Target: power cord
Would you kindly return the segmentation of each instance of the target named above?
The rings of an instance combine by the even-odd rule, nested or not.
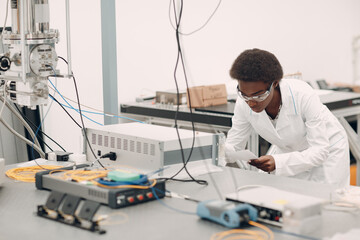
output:
[[[191,118],[193,136],[191,149],[187,160],[185,160],[185,156],[179,132],[177,120],[179,111],[179,104],[177,104],[175,115],[175,126],[181,151],[181,154],[183,163],[183,167],[175,174],[169,178],[163,178],[166,180],[172,180],[184,182],[195,182],[202,185],[208,185],[208,182],[205,180],[198,180],[193,177],[188,170],[186,166],[190,160],[193,150],[195,142],[195,128],[192,113],[191,102],[190,95],[188,99],[190,110],[190,120]],[[180,59],[182,66],[186,84],[188,90],[188,83],[186,71],[181,46],[180,39],[180,35],[179,29],[181,21],[183,9],[183,0],[181,0],[180,10],[178,18],[177,15],[177,10],[175,5],[175,1],[173,0],[174,13],[176,25],[176,36],[178,52],[174,72],[174,79],[176,87],[177,95],[177,102],[180,103],[180,96],[178,84],[176,75],[178,68]],[[191,180],[174,179],[184,168]]]
[[[107,169],[103,166],[102,165],[100,161],[99,160],[101,159],[108,158],[113,161],[115,161],[117,158],[117,156],[115,152],[110,152],[108,153],[103,155],[99,157],[96,157],[96,158],[91,164],[92,167],[95,163],[95,162],[99,162],[99,163],[105,170]]]
[[[81,130],[82,128],[82,127],[72,116],[63,106],[57,99],[50,94],[49,93],[50,98],[51,98],[60,106],[73,121]]]
[[[75,77],[73,73],[72,72],[72,77],[74,84],[77,99],[78,107],[79,112],[82,125],[82,130],[87,143],[95,159],[97,159],[97,157],[91,145],[87,135],[85,126],[82,113],[81,110],[81,105],[80,103],[78,90]],[[58,58],[62,59],[68,66],[68,64],[67,60],[66,60],[62,57],[58,56]],[[97,161],[99,162],[100,166],[106,170],[105,166],[101,163],[99,159]]]

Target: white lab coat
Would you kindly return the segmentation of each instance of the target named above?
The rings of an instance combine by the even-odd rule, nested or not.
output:
[[[270,154],[274,157],[276,169],[273,174],[287,176],[319,182],[332,184],[341,187],[349,186],[349,149],[347,136],[345,131],[335,116],[320,101],[319,97],[311,87],[306,83],[300,80],[292,79],[281,79],[280,86],[282,105],[275,128],[270,120],[265,110],[259,113],[253,112],[246,102],[238,97],[235,107],[234,114],[232,121],[232,127],[228,133],[225,145],[225,152],[238,151],[244,149],[249,136],[253,130],[263,138],[274,146],[274,154]]]

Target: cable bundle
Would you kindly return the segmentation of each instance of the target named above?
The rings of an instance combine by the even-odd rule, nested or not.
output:
[[[261,224],[251,221],[249,221],[249,224],[256,227],[260,228],[266,232],[254,230],[236,229],[234,229],[222,232],[217,233],[212,236],[211,239],[212,240],[239,239],[247,239],[268,240],[272,240],[274,239],[274,235],[272,231],[267,227]]]
[[[115,171],[103,170],[57,170],[55,169],[49,173],[50,175],[59,172],[64,172],[64,174],[58,177],[64,180],[69,180],[79,182],[83,182],[87,181],[91,183],[100,187],[112,189],[121,188],[149,189],[155,186],[157,182],[155,179],[151,180],[148,179],[147,175],[138,174],[140,179],[135,180],[119,181],[115,181],[108,179],[110,173]]]
[[[81,182],[86,181],[90,181],[99,178],[108,176],[107,175],[108,171],[106,170],[88,170],[79,169],[75,170],[65,170],[63,175],[61,178],[65,180],[71,179],[72,181]],[[51,172],[49,173],[51,174],[58,171],[56,170]]]
[[[5,175],[12,179],[24,182],[35,182],[35,175],[38,171],[39,172],[46,170],[50,170],[59,168],[62,166],[44,165],[40,165],[38,166],[24,167],[14,168],[6,171]]]

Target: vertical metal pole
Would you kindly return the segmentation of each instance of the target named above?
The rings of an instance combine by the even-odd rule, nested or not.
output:
[[[101,0],[101,21],[102,43],[102,60],[103,82],[103,97],[104,111],[109,113],[118,114],[119,110],[118,98],[117,75],[117,54],[116,45],[116,17],[115,0]],[[113,117],[104,116],[104,124],[114,124],[118,123],[118,119]]]
[[[259,137],[257,133],[253,131],[250,136],[248,143],[248,149],[252,152],[257,156],[259,156]]]
[[[36,32],[35,21],[35,2],[34,0],[30,0],[26,7],[27,7],[27,11],[28,27],[29,33],[34,33]]]
[[[360,186],[360,159],[358,160],[357,158],[356,165],[357,172],[356,175],[356,185],[359,186]],[[360,114],[358,114],[356,118],[357,120],[357,134],[359,137],[360,140]]]
[[[25,0],[21,0],[20,3],[20,27],[21,45],[21,56],[22,74],[22,81],[25,82],[26,82],[26,72],[25,51],[25,15],[24,17],[25,11]]]
[[[71,44],[70,27],[70,19],[69,4],[69,0],[67,0],[65,1],[66,5],[66,26],[67,44],[67,52],[68,70],[68,75],[71,76],[72,76],[72,68],[71,51]]]
[[[219,163],[219,153],[220,143],[219,138],[220,140],[219,134],[214,134],[213,136],[212,153],[212,163],[217,166]]]

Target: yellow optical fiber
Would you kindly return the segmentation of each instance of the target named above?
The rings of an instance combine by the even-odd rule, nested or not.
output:
[[[250,230],[238,229],[232,229],[234,230],[230,230],[214,234],[211,239],[214,240],[228,239],[226,240],[234,239],[249,239],[266,240],[268,239],[268,235],[263,232]],[[233,235],[231,234],[238,234],[235,236],[230,236],[228,235]]]
[[[253,221],[249,221],[249,224],[260,228],[267,232],[269,234],[270,240],[273,240],[274,239],[274,235],[272,231],[267,227],[259,223]]]
[[[259,236],[255,236],[245,235],[241,236],[243,235],[238,235],[240,236],[235,236],[227,238],[225,239],[228,240],[233,240],[244,239],[248,239],[246,240],[252,239],[257,240],[262,239],[264,238],[259,238]]]
[[[47,170],[60,168],[63,166],[43,165],[39,165],[41,166],[22,167],[10,169],[6,171],[6,175],[10,178],[16,180],[24,182],[35,182],[35,174],[38,172],[45,171]]]
[[[249,220],[249,224],[253,226],[257,227],[265,231],[265,232],[254,230],[234,229],[222,232],[217,233],[213,235],[212,234],[211,240],[228,240],[243,239],[247,239],[268,240],[272,240],[274,239],[274,235],[272,231],[267,227],[263,225],[256,222],[250,221]]]
[[[84,181],[89,181],[93,180],[97,178],[106,177],[108,172],[107,170],[90,170],[92,171],[86,170],[69,170],[71,171],[67,171],[63,174],[63,178],[66,179],[71,179],[79,182]]]
[[[103,221],[99,222],[99,224],[103,226],[106,225],[118,225],[123,224],[129,221],[129,217],[126,213],[120,212],[115,212],[106,216],[107,218]]]
[[[58,176],[61,179],[68,180],[70,179],[78,182],[87,181],[91,182],[91,183],[100,187],[112,189],[126,188],[147,189],[154,187],[156,184],[156,180],[154,179],[149,181],[152,181],[150,185],[146,186],[138,185],[126,185],[110,186],[102,184],[94,180],[96,179],[106,177],[109,171],[110,170],[84,170],[80,169],[74,170],[56,170],[56,169],[52,171],[48,174],[52,174],[58,172],[64,172],[62,175]]]

